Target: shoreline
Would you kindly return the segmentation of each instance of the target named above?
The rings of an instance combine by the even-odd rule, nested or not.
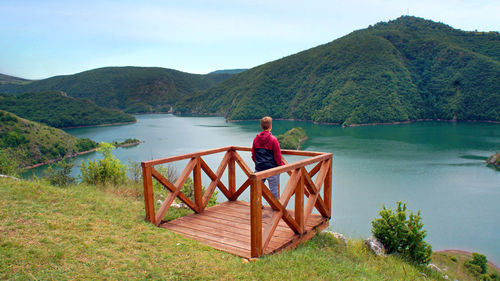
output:
[[[74,153],[59,159],[59,158],[54,159],[50,159],[44,162],[35,164],[34,165],[30,165],[23,168],[24,169],[28,170],[31,169],[50,164],[58,161],[70,158],[75,158],[75,157],[91,153],[97,151],[97,148],[93,148],[93,149],[85,151]]]
[[[374,126],[381,125],[392,125],[407,124],[421,122],[436,122],[459,123],[481,123],[500,124],[500,121],[490,120],[464,120],[442,119],[434,119],[424,118],[422,119],[416,119],[403,121],[383,122],[364,123],[347,125],[346,127]],[[314,123],[312,124],[333,125],[339,126],[343,127],[341,123],[330,122],[316,121],[303,119],[285,118],[273,118],[273,120],[296,121]],[[222,117],[226,119],[226,122],[256,121],[261,120],[256,118],[244,119],[228,119],[224,116],[213,114],[196,114],[196,116],[207,117]],[[195,114],[186,114],[172,113],[172,114],[180,117],[193,115]]]
[[[125,125],[137,123],[137,119],[136,121],[126,122],[112,123],[93,125],[89,125],[75,126],[59,128],[59,129],[63,130],[68,129],[82,128],[97,127],[114,126]]]
[[[437,253],[456,253],[465,254],[472,257],[472,252],[464,250],[454,249],[445,249],[443,250],[439,250],[434,252]],[[500,272],[500,267],[498,266],[493,262],[489,260],[488,260],[487,264],[493,267],[497,269],[496,270]]]
[[[93,148],[93,149],[85,151],[75,153],[71,154],[59,159],[60,158],[54,159],[50,159],[44,162],[31,165],[25,167],[22,169],[28,170],[42,166],[43,166],[54,163],[55,162],[70,158],[74,158],[83,155],[88,154],[94,152],[96,152],[98,148]],[[137,142],[124,144],[115,146],[116,148],[121,147],[123,148],[138,145],[144,141],[139,141]]]

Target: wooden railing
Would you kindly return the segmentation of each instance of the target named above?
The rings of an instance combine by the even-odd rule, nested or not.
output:
[[[146,220],[156,225],[160,225],[172,202],[177,197],[196,213],[202,213],[206,207],[217,186],[229,201],[237,200],[240,195],[250,186],[251,235],[251,257],[258,257],[262,255],[267,247],[281,219],[298,235],[302,235],[305,230],[305,225],[314,208],[325,218],[331,218],[332,178],[332,154],[316,152],[288,150],[282,150],[282,155],[290,155],[307,156],[308,158],[292,163],[255,173],[248,166],[237,151],[252,151],[247,147],[228,146],[199,152],[142,162],[144,192],[146,215]],[[175,183],[171,183],[154,168],[155,165],[164,164],[189,159],[188,163]],[[268,187],[263,183],[262,179],[283,173],[288,173],[290,177],[281,195],[279,200],[274,197]],[[155,214],[152,178],[154,178],[170,192]],[[266,200],[273,210],[271,222],[263,231],[262,226],[262,197]],[[215,173],[209,167],[201,157],[218,153],[225,153]],[[194,202],[180,191],[191,172],[193,176],[194,194]],[[247,177],[246,181],[236,189],[236,162]],[[201,180],[201,169],[212,180],[203,195]],[[285,209],[289,201],[294,194],[295,200],[294,217]],[[228,187],[220,180],[226,168],[228,169]],[[305,170],[308,165],[315,165],[311,170]],[[323,186],[323,197],[321,197],[320,192]]]

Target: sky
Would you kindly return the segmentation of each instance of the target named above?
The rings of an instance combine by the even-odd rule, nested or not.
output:
[[[364,0],[360,1],[286,0],[222,0],[218,1],[188,0],[139,1],[119,0],[80,1],[70,0],[0,0],[0,73],[28,79],[41,79],[59,75],[72,74],[91,69],[108,66],[155,66],[202,74],[221,69],[250,68],[332,41],[353,31],[365,28],[378,22],[392,20],[404,15],[411,15],[447,24],[455,28],[470,31],[500,31],[500,1],[446,0]]]

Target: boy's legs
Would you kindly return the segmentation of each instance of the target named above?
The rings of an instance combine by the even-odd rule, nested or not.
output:
[[[278,201],[280,197],[280,196],[278,192],[278,187],[280,180],[280,176],[279,174],[266,178],[269,184],[269,188],[271,192]]]

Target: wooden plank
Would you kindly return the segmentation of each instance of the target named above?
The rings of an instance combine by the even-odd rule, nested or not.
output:
[[[201,158],[200,157],[201,166],[203,170],[212,181],[215,181],[217,178],[216,174],[212,171],[206,162]],[[223,182],[219,180],[217,184],[217,185],[224,195],[229,199],[230,197],[230,193],[229,191],[223,183]]]
[[[251,212],[251,217],[250,221],[251,225],[251,257],[260,257],[262,254],[262,211],[261,207],[262,187],[262,182],[259,180],[253,180],[251,187],[250,193],[251,205],[250,204]]]
[[[194,168],[196,164],[196,158],[192,158],[188,163],[178,179],[177,180],[175,184],[176,189],[175,191],[170,193],[161,205],[156,216],[155,223],[157,226],[160,224],[168,209],[177,195],[179,194],[181,190],[183,185]]]
[[[178,222],[173,221],[161,226],[168,229],[175,229],[170,226],[177,226],[181,228],[185,228],[187,230],[191,230],[194,232],[201,232],[215,236],[220,235],[242,242],[250,249],[250,231],[246,230],[238,229],[234,229],[229,225],[223,225],[215,223],[204,221],[194,221],[190,223]],[[280,246],[288,242],[291,238],[291,236],[285,238],[283,237],[276,237],[277,239],[273,240],[271,246],[275,247]]]
[[[201,157],[197,157],[196,160],[196,165],[193,171],[193,181],[194,197],[196,208],[196,212],[199,213],[203,211],[202,205],[203,203],[202,198],[203,192],[202,188],[201,167]]]
[[[324,153],[326,154],[319,155],[293,163],[285,165],[262,171],[255,173],[255,177],[260,180],[271,176],[279,174],[305,166],[321,161],[323,161],[330,158],[332,154],[328,153]]]
[[[207,205],[211,197],[223,174],[230,158],[230,153],[228,152],[227,151],[219,166],[215,175],[216,177],[210,184],[205,193],[203,196],[203,205],[201,210],[203,210]],[[227,194],[228,196],[226,197],[230,198],[230,195],[231,194]],[[229,193],[230,192],[226,190],[226,192],[228,192]]]
[[[152,223],[155,223],[155,218],[154,199],[151,168],[149,167],[142,167],[144,196],[145,204],[145,206],[146,220]]]
[[[229,146],[225,147],[217,148],[203,151],[186,154],[174,156],[146,161],[141,162],[142,167],[149,167],[161,164],[173,162],[186,159],[194,158],[206,155],[218,153],[230,150],[232,148]]]
[[[151,168],[152,174],[152,176],[162,184],[171,192],[175,192],[176,188],[176,187],[160,174],[157,170],[152,167],[147,168]],[[186,196],[182,193],[179,193],[177,196],[180,200],[184,202],[188,207],[190,207],[193,211],[198,212],[198,210],[194,203]]]
[[[295,248],[300,244],[310,239],[314,236],[316,232],[319,232],[328,226],[328,222],[327,220],[322,224],[317,226],[317,227],[312,229],[304,234],[305,235],[299,236],[297,234],[296,238],[286,245],[278,249],[271,250],[268,252],[265,253],[267,254],[271,254],[275,252],[280,251],[290,250]]]
[[[238,197],[234,198],[234,195],[236,191],[236,186],[235,167],[235,159],[234,154],[237,153],[233,150],[231,150],[230,153],[230,159],[228,165],[228,179],[229,191],[230,195],[229,200],[230,200],[234,201]]]

